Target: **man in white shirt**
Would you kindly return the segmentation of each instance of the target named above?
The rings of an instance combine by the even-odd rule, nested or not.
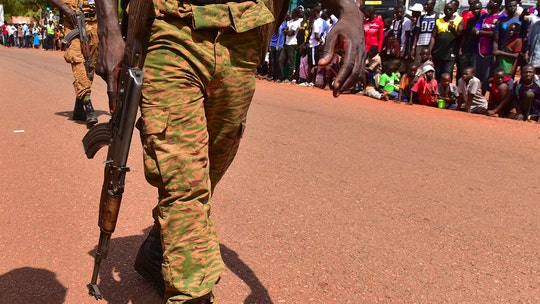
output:
[[[299,8],[293,10],[291,15],[291,19],[287,21],[287,25],[284,32],[285,36],[285,42],[284,47],[280,55],[279,61],[281,67],[288,66],[288,76],[286,73],[286,69],[283,69],[283,73],[281,77],[281,81],[289,82],[292,80],[295,73],[295,55],[298,47],[297,36],[299,30],[303,19],[299,17]]]
[[[411,21],[408,17],[404,16],[404,6],[399,5],[394,8],[394,19],[392,20],[390,37],[399,40],[399,49],[395,50],[395,52],[387,48],[387,55],[395,57],[402,58],[408,55],[408,51],[407,47],[411,29],[412,25]]]
[[[320,7],[315,7],[312,11],[312,17],[313,21],[311,30],[311,34],[309,40],[308,58],[309,74],[309,78],[308,82],[313,84],[314,80],[314,74],[313,67],[316,67],[319,60],[320,59],[319,48],[322,42],[323,26],[324,20],[320,16],[321,11]]]

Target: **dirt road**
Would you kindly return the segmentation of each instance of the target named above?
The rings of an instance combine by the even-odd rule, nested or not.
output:
[[[330,91],[259,81],[240,152],[215,194],[213,207],[227,268],[215,292],[222,303],[540,303],[540,185],[540,125],[423,107],[381,102],[359,96],[346,96],[333,100]],[[20,304],[97,303],[86,291],[93,265],[93,255],[98,237],[97,207],[102,179],[105,151],[100,151],[94,160],[85,159],[80,142],[87,127],[69,120],[74,100],[70,67],[57,52],[0,48],[0,105],[3,114],[0,123],[0,234],[0,303]],[[135,136],[123,204],[108,258],[102,267],[100,287],[107,303],[160,303],[158,295],[132,270],[134,256],[152,222],[151,214],[157,195],[143,178],[140,145]],[[104,82],[97,78],[92,96],[101,122],[108,121]]]

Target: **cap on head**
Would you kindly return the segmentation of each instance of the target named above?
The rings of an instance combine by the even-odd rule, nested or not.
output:
[[[424,9],[423,5],[419,3],[415,3],[412,7],[409,8],[411,12],[412,11],[422,12]]]
[[[422,68],[422,73],[427,73],[429,71],[435,71],[433,67],[431,65],[427,65]]]

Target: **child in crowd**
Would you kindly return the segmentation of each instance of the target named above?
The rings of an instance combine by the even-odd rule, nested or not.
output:
[[[451,82],[451,75],[448,73],[443,73],[441,76],[441,81],[438,92],[439,94],[438,100],[438,104],[439,108],[455,108],[456,106],[457,99],[459,95],[456,85]]]
[[[494,53],[498,62],[498,66],[502,67],[507,74],[514,76],[516,71],[517,63],[519,55],[522,49],[522,40],[519,35],[520,35],[520,24],[516,23],[512,23],[508,29],[508,33],[509,37],[505,40],[499,50],[495,50]]]
[[[381,73],[381,67],[382,63],[381,58],[378,53],[378,47],[376,46],[371,46],[367,54],[366,65],[366,81],[369,86],[373,80],[375,75]]]
[[[434,67],[433,61],[429,60],[430,54],[429,48],[426,48],[421,50],[419,55],[420,59],[418,63],[418,66],[416,74],[414,81],[415,82],[421,77],[423,73],[422,71],[424,67],[428,65],[432,67]]]
[[[299,77],[298,84],[306,86],[305,85],[307,84],[307,80],[309,76],[308,58],[307,53],[307,48],[306,44],[302,44],[299,49],[300,58],[299,71]]]
[[[475,75],[475,69],[472,67],[468,67],[463,70],[463,74],[458,83],[458,104],[456,109],[461,110],[463,107],[465,111],[470,113],[487,114],[487,107],[488,103],[486,99],[482,93],[482,86],[480,81]]]
[[[425,65],[422,71],[422,75],[414,85],[411,89],[411,96],[409,100],[410,105],[414,99],[415,94],[417,94],[419,100],[422,105],[432,106],[436,106],[438,98],[438,82],[434,79],[435,71],[433,67],[429,65]]]
[[[493,116],[504,117],[508,117],[513,107],[512,98],[511,94],[514,84],[514,82],[512,78],[508,76],[502,67],[498,67],[494,69],[493,78],[490,78],[488,107],[488,115]]]
[[[517,120],[528,120],[539,121],[540,115],[540,81],[536,78],[534,66],[527,64],[522,67],[520,80],[516,83],[512,94],[517,114],[515,118]]]
[[[384,101],[392,100],[396,100],[398,98],[399,86],[399,76],[396,72],[397,68],[396,64],[392,61],[386,61],[383,66],[384,73],[380,76],[379,85],[382,90],[383,96]]]
[[[415,77],[418,65],[415,63],[411,63],[408,68],[408,71],[401,78],[399,84],[399,93],[397,101],[398,103],[402,101],[409,101],[409,97],[411,96],[411,89],[413,85],[414,85],[413,80]],[[412,99],[411,102],[412,104]]]

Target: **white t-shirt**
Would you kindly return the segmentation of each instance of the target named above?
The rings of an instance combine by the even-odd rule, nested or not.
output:
[[[471,109],[474,110],[477,108],[482,108],[487,109],[488,103],[482,92],[481,88],[482,86],[481,82],[478,78],[474,77],[467,83],[461,78],[458,81],[458,92],[464,99],[466,101],[469,93],[474,95],[473,96],[471,104]]]
[[[399,27],[400,23],[402,23],[401,28],[401,36],[400,38],[402,50],[403,51],[404,44],[406,37],[406,32],[408,31],[410,32],[412,27],[412,23],[410,19],[404,16],[402,21],[393,19],[392,26],[393,31],[397,33],[399,31]]]
[[[319,17],[313,22],[311,34],[309,41],[309,46],[311,47],[315,47],[320,45],[320,43],[319,41],[315,39],[315,34],[318,33],[319,35],[319,37],[321,37],[323,28],[323,22],[326,22],[321,18]]]
[[[290,31],[294,31],[294,33],[292,36],[286,35],[285,44],[288,45],[297,45],[297,34],[303,20],[303,19],[298,18],[300,19],[294,20],[292,20],[292,19],[287,22],[287,26]]]

